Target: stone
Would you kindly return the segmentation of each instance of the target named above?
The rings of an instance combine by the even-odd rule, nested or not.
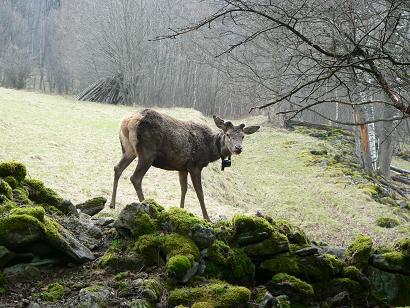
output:
[[[83,213],[85,213],[91,216],[93,216],[101,211],[104,207],[107,201],[107,199],[103,197],[97,197],[86,201],[83,203],[77,205],[76,208],[80,210]]]
[[[404,200],[398,200],[397,203],[400,207],[400,209],[409,209],[409,205],[410,203],[408,201]]]
[[[181,282],[185,284],[186,283],[198,272],[199,267],[199,263],[197,262],[193,262],[191,269],[189,269],[185,275],[181,280]]]
[[[244,246],[243,249],[247,255],[251,257],[266,256],[270,256],[278,253],[285,252],[289,251],[289,244],[288,240],[286,236],[277,232],[273,232],[272,236],[263,241],[255,244]]]
[[[314,255],[319,253],[319,248],[314,246],[310,246],[312,247],[308,247],[300,249],[296,251],[295,252],[296,255],[301,256],[307,256]]]
[[[210,227],[202,226],[198,226],[198,227],[193,233],[193,234],[192,238],[197,245],[200,249],[204,249],[212,245],[216,238],[216,236],[214,230]]]
[[[9,250],[4,246],[0,246],[0,268],[2,268],[11,260],[12,260],[15,255],[14,253]]]
[[[344,291],[339,293],[332,298],[329,303],[330,308],[343,307],[351,307],[352,303],[351,304],[351,299],[349,293],[346,291]]]
[[[97,308],[110,307],[109,302],[110,298],[114,297],[114,291],[110,288],[105,287],[100,285],[94,285],[96,286],[91,286],[81,289],[79,293],[79,303],[77,307],[82,308]]]
[[[372,292],[379,294],[387,300],[389,304],[396,306],[407,306],[410,302],[410,276],[400,274],[396,273],[387,272],[369,265],[368,272],[368,276]]]
[[[153,219],[158,217],[159,211],[157,207],[151,203],[145,203],[145,201],[142,203],[133,203],[126,205],[117,218],[114,223],[114,226],[121,235],[125,237],[130,238],[137,237],[144,234],[154,233],[156,229]]]
[[[112,223],[114,222],[114,218],[110,217],[93,217],[92,220],[95,225],[100,226],[107,226]]]
[[[266,291],[266,292],[262,300],[258,305],[258,308],[268,308],[273,307],[273,303],[275,302],[275,298],[273,296],[270,292]]]
[[[16,264],[12,266],[4,268],[3,272],[9,281],[22,281],[33,280],[37,279],[41,277],[41,273],[39,269],[36,267],[30,264]]]
[[[395,252],[389,252],[381,254],[376,254],[372,255],[371,259],[371,263],[374,267],[391,272],[396,272],[401,273],[405,275],[410,275],[410,256],[406,255],[401,252],[393,251]]]
[[[63,200],[59,206],[58,208],[64,210],[62,211],[68,215],[71,215],[78,216],[78,212],[77,209],[73,203],[69,200]]]

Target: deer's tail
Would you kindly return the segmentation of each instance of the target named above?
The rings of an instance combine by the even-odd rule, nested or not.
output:
[[[138,137],[137,129],[138,131],[138,126],[143,117],[140,113],[137,113],[127,116],[122,120],[120,130],[120,140],[121,144],[124,154],[130,157],[133,156],[138,156],[137,148],[138,142]]]

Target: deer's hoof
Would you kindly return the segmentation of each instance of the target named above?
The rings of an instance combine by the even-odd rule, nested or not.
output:
[[[111,204],[110,203],[109,208],[114,209],[115,209],[115,204]]]

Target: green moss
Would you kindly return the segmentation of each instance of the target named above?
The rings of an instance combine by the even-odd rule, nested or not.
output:
[[[148,235],[144,235],[140,236],[136,242],[135,247],[135,251],[142,256],[147,265],[159,265],[163,263],[163,262],[159,254],[163,239],[160,235],[154,234],[150,234]]]
[[[8,183],[12,189],[16,188],[18,185],[18,181],[12,176],[8,176],[4,178],[4,181]]]
[[[29,192],[29,199],[38,203],[42,203],[58,207],[62,203],[63,199],[56,192],[51,189],[46,187],[41,181],[34,179],[25,179],[22,184],[27,188]],[[61,210],[64,212],[63,209],[59,208]]]
[[[347,258],[347,263],[355,266],[359,269],[362,270],[368,265],[368,261],[372,250],[373,243],[371,238],[367,235],[359,234],[355,239],[350,245],[346,251],[345,254]]]
[[[143,201],[144,204],[148,204],[152,210],[152,214],[151,212],[150,214],[153,218],[158,219],[163,211],[165,211],[165,208],[157,202],[155,200],[151,199],[147,199]]]
[[[161,292],[161,285],[157,279],[156,279],[150,278],[152,279],[146,279],[143,284],[145,288],[151,290],[156,297],[156,298],[160,298]]]
[[[0,219],[0,242],[5,244],[6,246],[15,247],[15,245],[22,245],[39,240],[43,233],[44,227],[42,223],[36,218],[29,215],[25,214],[23,215],[10,215]]]
[[[231,243],[234,240],[235,234],[231,221],[223,220],[219,220],[213,227],[217,241],[218,239],[227,243]]]
[[[344,263],[333,255],[329,254],[326,253],[321,256],[321,260],[322,259],[326,262],[328,266],[331,270],[333,275],[337,274],[342,268],[344,264]]]
[[[41,296],[44,300],[53,302],[57,301],[63,297],[64,295],[64,286],[59,283],[52,283],[54,284],[50,284],[47,288],[47,291],[42,292],[41,295]]]
[[[292,286],[297,292],[303,296],[308,296],[306,297],[312,296],[314,295],[314,291],[312,286],[309,284],[293,276],[289,275],[285,273],[278,273],[272,277],[272,282],[276,284],[284,284]]]
[[[169,304],[173,306],[182,305],[190,306],[196,303],[202,302],[203,303],[208,303],[214,307],[226,308],[246,306],[250,298],[251,292],[247,288],[234,286],[224,283],[214,283],[206,286],[194,288],[185,288],[172,290],[169,297]]]
[[[185,256],[178,255],[171,257],[168,261],[166,265],[167,273],[172,277],[174,277],[179,280],[183,278],[192,265],[190,259]]]
[[[399,225],[399,221],[397,219],[389,217],[380,217],[376,220],[376,224],[381,227],[386,228],[393,228]]]
[[[4,195],[5,196],[9,199],[13,199],[13,194],[12,189],[8,183],[0,178],[0,194]]]
[[[173,256],[179,255],[183,255],[187,257],[192,262],[199,259],[199,254],[200,256],[199,250],[195,243],[189,238],[185,236],[178,234],[171,234],[165,236],[163,241],[163,245],[166,250],[167,255],[169,258]]]
[[[409,269],[410,267],[410,256],[398,251],[392,251],[394,252],[389,252],[382,254],[382,255],[389,264],[389,265],[399,267],[405,269]]]
[[[187,211],[183,209],[179,208],[171,208],[166,211],[162,211],[160,215],[160,221],[163,223],[167,223],[172,227],[172,232],[176,232],[185,235],[191,236],[196,229],[201,226],[208,226],[209,224],[202,219]]]
[[[33,203],[29,198],[29,193],[27,189],[23,187],[18,187],[14,189],[13,190],[13,200],[17,203],[21,205],[32,205]]]
[[[360,270],[353,266],[348,266],[343,268],[342,273],[343,276],[351,279],[355,279],[353,278],[361,274]]]
[[[206,264],[205,273],[209,276],[223,279],[229,282],[244,283],[249,283],[253,280],[255,273],[255,266],[242,249],[229,247],[226,243],[216,240],[208,249],[207,263]]]
[[[114,276],[114,280],[119,281],[126,279],[130,274],[130,272],[128,271],[123,271],[125,272],[121,272],[117,274]]]
[[[261,217],[238,214],[234,216],[233,221],[234,230],[236,235],[243,234],[250,234],[267,233],[268,235],[272,234],[273,230],[272,226],[266,219]]]
[[[342,291],[347,291],[352,294],[356,294],[361,292],[361,287],[360,283],[349,278],[336,278],[332,280],[332,284],[335,289]]]
[[[269,238],[255,244],[248,245],[243,248],[245,252],[248,256],[254,257],[259,256],[267,256],[276,254],[281,252],[285,252],[289,251],[289,242],[287,237],[283,234],[274,231]]]
[[[15,161],[8,161],[10,162],[6,162],[0,163],[0,177],[4,178],[9,176],[13,176],[18,182],[22,181],[26,176],[27,173],[26,168],[22,163]]]
[[[380,203],[393,206],[397,206],[397,204],[395,200],[392,198],[387,196],[385,197],[380,198]]]
[[[281,219],[274,221],[273,224],[276,230],[285,235],[286,235],[290,243],[295,244],[301,245],[305,245],[310,244],[310,241],[303,230],[300,227],[292,226],[288,221]]]
[[[10,211],[10,215],[29,215],[36,218],[41,222],[45,221],[44,220],[45,211],[43,207],[37,206],[35,207],[21,207],[13,209]]]
[[[272,273],[285,273],[294,275],[298,275],[300,274],[300,270],[298,261],[296,257],[287,255],[279,255],[271,259],[265,260],[261,263],[261,268],[268,271]]]
[[[368,183],[366,184],[359,184],[358,186],[361,190],[374,199],[378,199],[380,196],[381,192],[380,188],[376,185],[374,184]]]
[[[394,248],[398,251],[399,251],[407,255],[410,255],[410,238],[405,238],[398,241],[394,244]]]
[[[147,213],[143,212],[140,212],[136,215],[135,220],[135,228],[133,228],[133,234],[135,238],[145,234],[151,234],[156,232],[158,228],[156,223]]]

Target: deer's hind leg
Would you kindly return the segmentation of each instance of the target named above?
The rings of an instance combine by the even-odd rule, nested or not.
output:
[[[114,168],[114,179],[112,197],[110,205],[110,208],[115,208],[117,190],[119,178],[120,178],[123,172],[130,164],[136,157],[135,155],[128,156],[127,153],[123,153],[123,155],[121,159],[118,163]]]
[[[137,193],[138,198],[141,203],[145,198],[144,199],[144,195],[142,189],[142,180],[148,170],[151,166],[154,160],[154,156],[152,155],[148,155],[144,151],[140,151],[138,154],[138,163],[136,169],[130,179]]]

